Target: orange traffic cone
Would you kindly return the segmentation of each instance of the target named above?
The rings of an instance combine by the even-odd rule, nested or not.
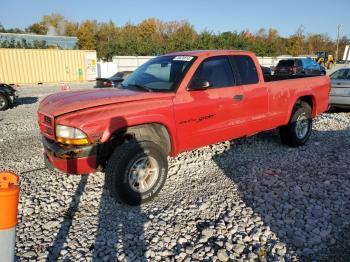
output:
[[[14,261],[15,255],[15,247],[16,231],[18,208],[18,201],[20,188],[19,187],[19,177],[15,173],[11,172],[0,172],[0,257],[1,261],[8,261],[10,262]]]
[[[61,91],[66,91],[70,90],[70,89],[69,85],[65,84],[66,83],[61,83]]]

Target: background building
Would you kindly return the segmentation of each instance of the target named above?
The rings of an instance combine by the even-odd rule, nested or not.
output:
[[[32,45],[36,42],[45,42],[48,47],[57,47],[61,49],[74,49],[77,45],[78,39],[77,37],[57,36],[42,35],[28,34],[5,33],[4,33],[0,33],[0,44],[4,42],[11,43],[11,42],[18,43],[22,44],[24,40],[27,44],[32,44]]]

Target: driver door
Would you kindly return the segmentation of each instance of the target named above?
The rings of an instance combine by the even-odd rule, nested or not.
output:
[[[182,93],[178,93],[174,99],[174,111],[177,130],[177,138],[179,142],[179,151],[184,151],[227,140],[244,133],[244,122],[241,116],[240,112],[244,111],[243,88],[235,85],[235,78],[229,60],[227,56],[217,56],[208,58],[201,63],[192,77],[191,83],[196,83],[209,81],[210,87],[202,90],[190,85],[190,90]]]

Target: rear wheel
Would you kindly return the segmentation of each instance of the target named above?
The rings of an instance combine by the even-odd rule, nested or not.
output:
[[[106,182],[112,196],[125,203],[131,205],[138,205],[150,201],[159,193],[165,182],[168,170],[167,155],[159,145],[149,141],[135,142],[137,141],[130,141],[124,143],[115,150],[107,163],[106,172]]]
[[[3,94],[0,93],[0,111],[5,110],[9,107],[9,101],[7,97]]]
[[[284,126],[280,127],[280,134],[282,142],[283,143],[290,146],[295,147],[301,146],[305,144],[311,135],[312,127],[311,108],[309,104],[305,102],[302,102],[294,108],[291,118],[288,124]]]

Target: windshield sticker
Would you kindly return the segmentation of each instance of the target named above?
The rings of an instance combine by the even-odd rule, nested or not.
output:
[[[194,58],[191,56],[177,56],[172,60],[175,61],[190,61]]]

